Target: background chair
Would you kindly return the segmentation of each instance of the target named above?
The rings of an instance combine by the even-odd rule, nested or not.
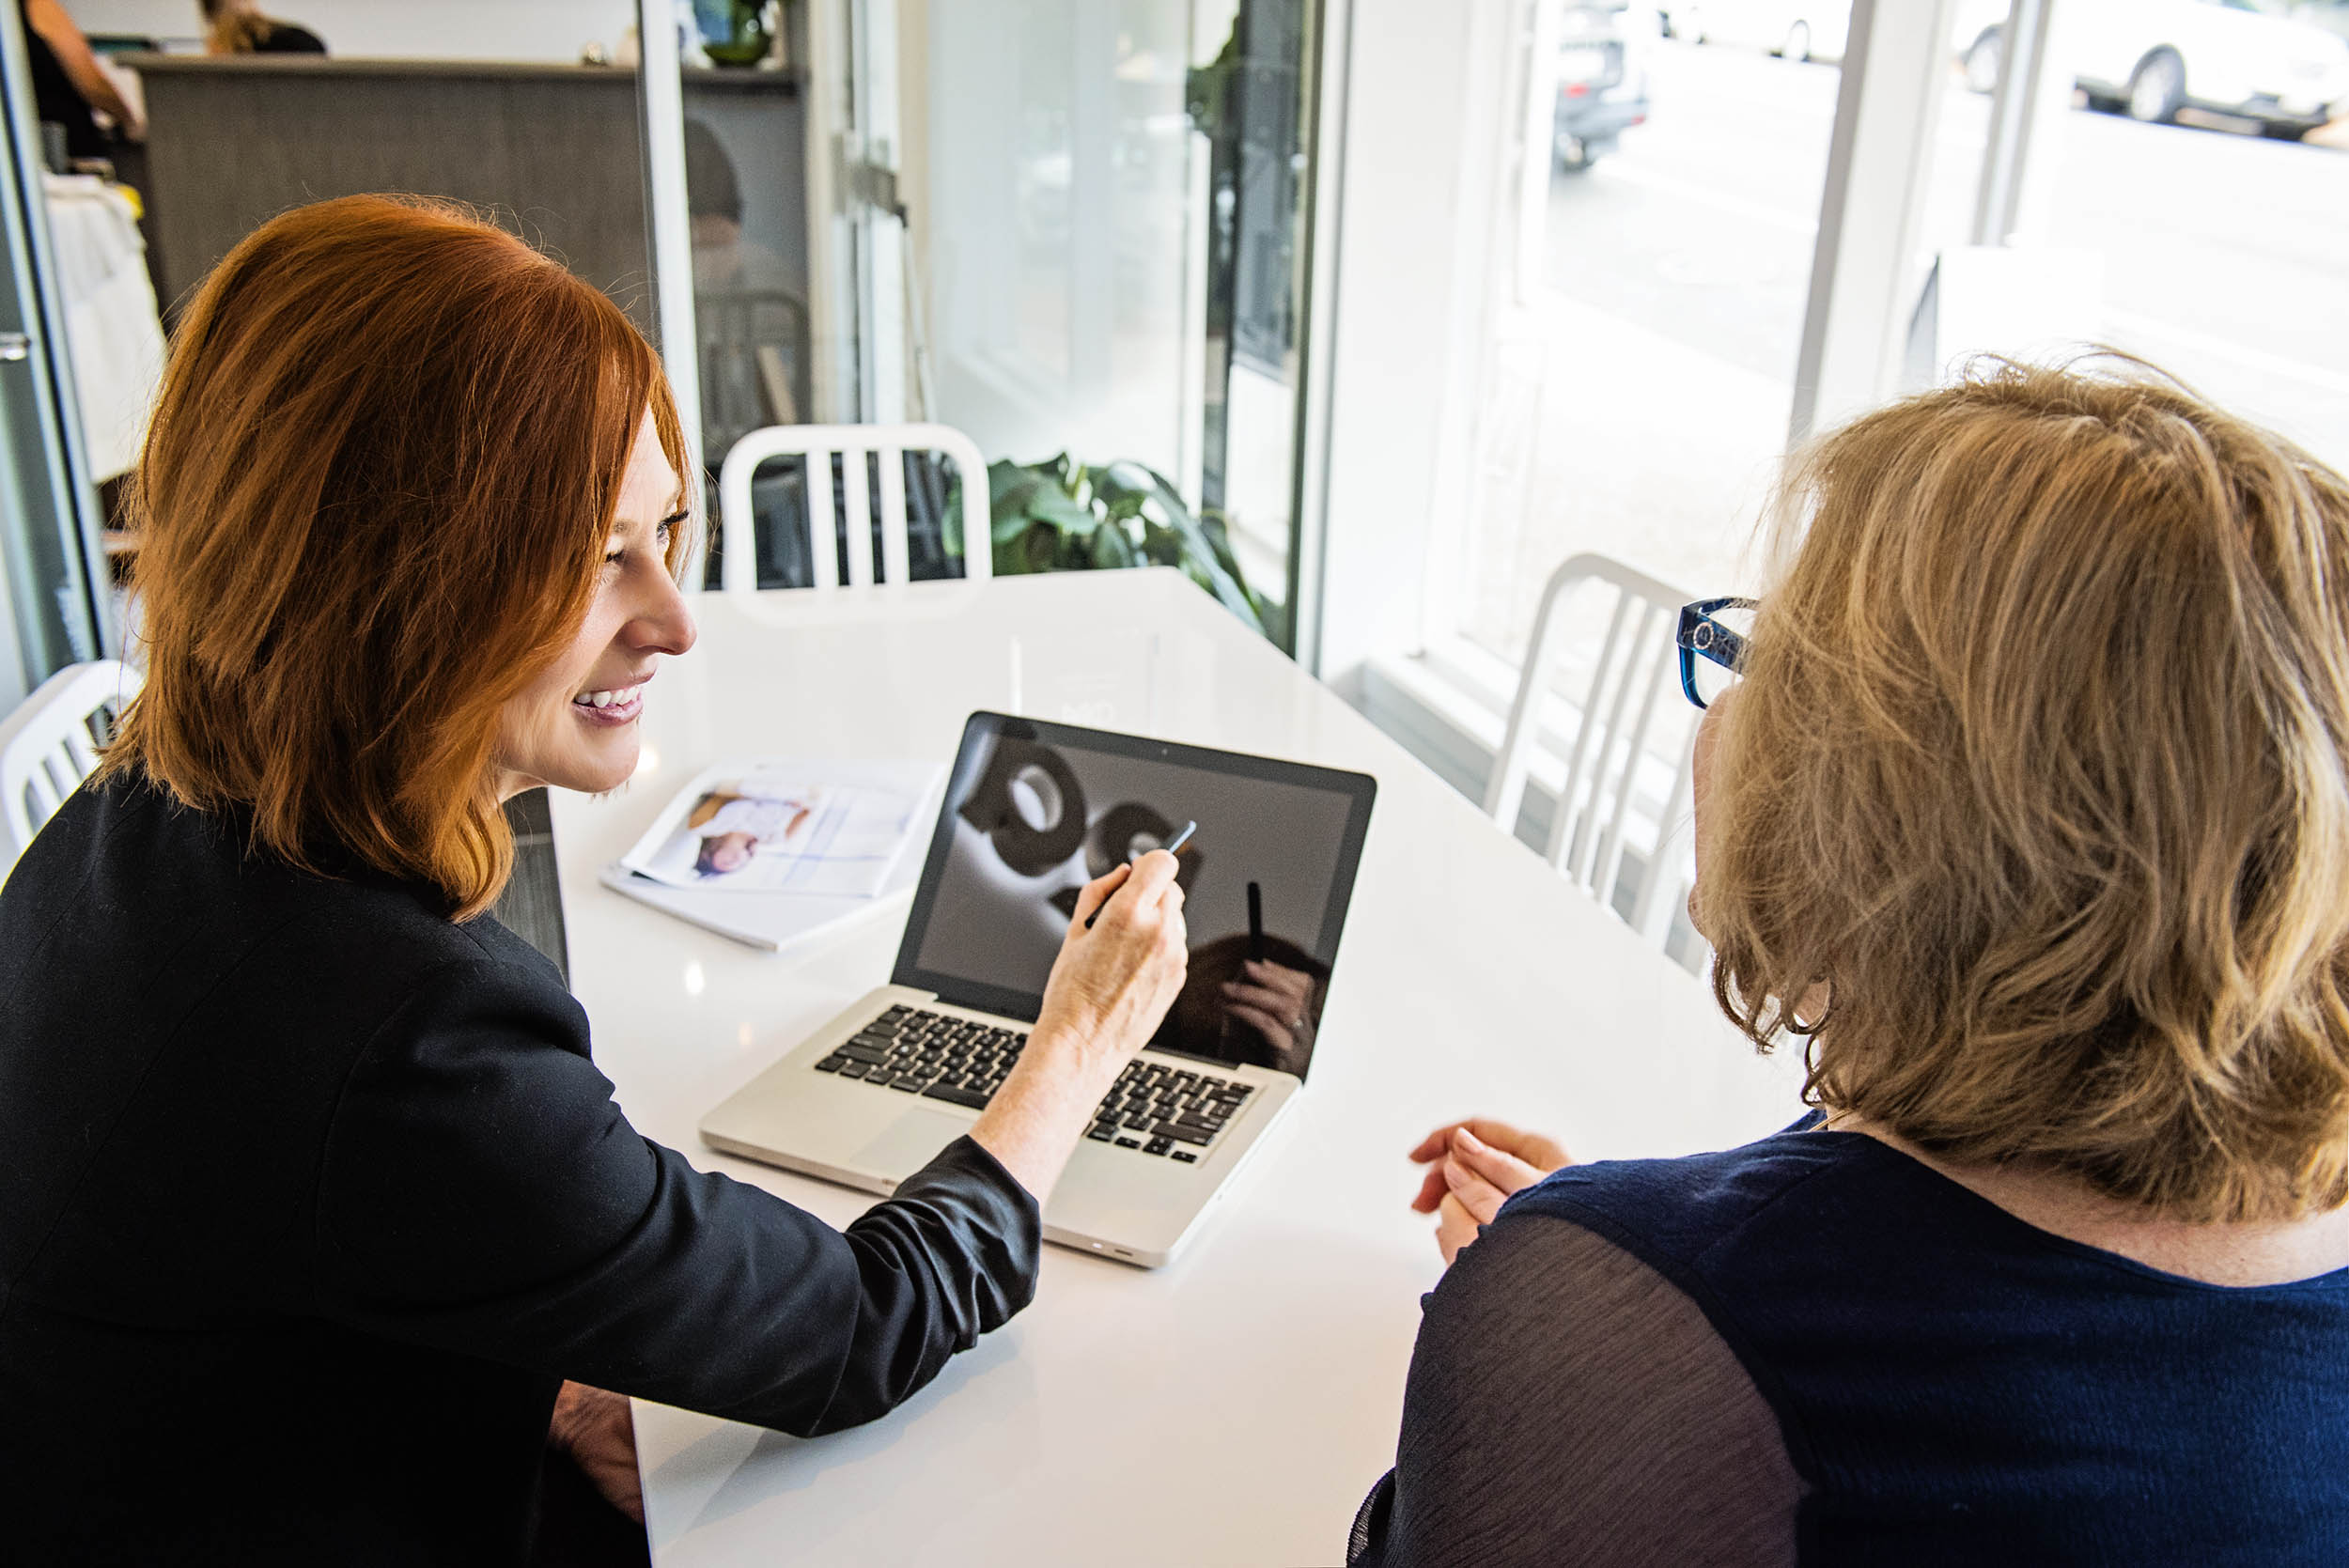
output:
[[[1548,862],[1652,940],[1703,950],[1692,931],[1674,944],[1672,924],[1694,872],[1691,840],[1680,831],[1689,815],[1696,713],[1679,692],[1673,639],[1679,608],[1692,596],[1603,555],[1581,554],[1565,561],[1546,584],[1503,739],[1487,788],[1484,808],[1513,836],[1541,744],[1564,761],[1549,816],[1546,853]],[[1578,705],[1549,699],[1568,599],[1579,606],[1574,624],[1587,633],[1605,616],[1603,636],[1570,639],[1571,676],[1588,668]]]
[[[750,432],[736,442],[724,458],[720,478],[722,583],[730,594],[756,591],[758,579],[752,480],[760,463],[774,457],[803,457],[810,575],[814,587],[838,586],[843,581],[834,520],[832,458],[840,458],[840,512],[846,523],[847,583],[864,586],[875,582],[873,520],[878,515],[882,581],[904,583],[910,577],[905,458],[908,453],[936,453],[951,460],[958,472],[965,578],[981,580],[991,577],[991,520],[987,466],[971,438],[948,427],[934,425],[872,426],[780,426]],[[878,459],[878,495],[868,472],[868,458]]]
[[[0,724],[0,878],[4,877],[41,828],[97,766],[99,747],[111,737],[114,717],[144,683],[139,672],[107,659],[70,666],[49,678]]]

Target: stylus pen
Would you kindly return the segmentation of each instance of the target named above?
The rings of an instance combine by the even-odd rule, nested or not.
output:
[[[1195,819],[1188,822],[1169,840],[1159,846],[1171,854],[1175,852],[1194,835],[1198,826]],[[1085,927],[1089,930],[1106,907],[1108,900],[1104,899],[1103,903],[1086,919]]]
[[[1252,880],[1247,885],[1247,903],[1249,921],[1249,936],[1248,955],[1251,961],[1263,963],[1267,957],[1262,913],[1261,883]]]

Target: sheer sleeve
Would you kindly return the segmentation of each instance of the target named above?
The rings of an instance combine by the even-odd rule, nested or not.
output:
[[[484,962],[437,970],[379,1032],[347,1083],[319,1163],[315,1269],[322,1313],[368,1330],[805,1436],[875,1419],[929,1381],[951,1356],[1008,1319],[1033,1296],[1041,1219],[1034,1201],[980,1145],[962,1138],[844,1233],[757,1188],[695,1169],[630,1127],[585,1050],[585,1017],[561,990],[509,965]]]
[[[1348,1563],[1388,1568],[1473,1562],[1484,1568],[1590,1563],[1615,1565],[1793,1564],[1799,1485],[1772,1410],[1695,1302],[1644,1263],[1579,1225],[1542,1216],[1510,1216],[1485,1230],[1428,1297],[1408,1378],[1396,1467],[1367,1500],[1356,1523]]]

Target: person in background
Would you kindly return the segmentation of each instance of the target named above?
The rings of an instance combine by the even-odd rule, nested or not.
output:
[[[1777,511],[1787,568],[1761,600],[1742,649],[1691,605],[1681,645],[1743,671],[1704,717],[1698,745],[1695,923],[1715,946],[1715,997],[1757,1046],[1803,1039],[1812,1113],[1780,1134],[1722,1153],[1573,1166],[1554,1141],[1486,1120],[1438,1128],[1416,1151],[1450,1270],[1426,1300],[1394,1468],[1357,1518],[1350,1562],[1400,1565],[2172,1563],[2317,1567],[2349,1546],[2349,481],[2130,362],[2118,369],[2000,367],[1861,418],[1797,458]]]
[[[262,53],[325,54],[328,47],[317,34],[303,26],[269,18],[260,12],[254,0],[199,0],[207,26],[206,51],[214,55]]]
[[[18,0],[39,120],[62,126],[69,159],[93,159],[107,156],[107,136],[94,116],[99,112],[108,116],[126,139],[136,141],[145,137],[144,120],[106,76],[87,40],[58,0]]]

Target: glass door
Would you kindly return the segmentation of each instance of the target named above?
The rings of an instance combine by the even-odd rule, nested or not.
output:
[[[0,600],[0,713],[5,713],[52,672],[111,651],[114,638],[95,514],[75,413],[62,309],[45,264],[48,248],[38,133],[20,19],[11,6],[0,11],[0,98],[4,98],[7,145],[0,165],[0,566],[7,581]]]

